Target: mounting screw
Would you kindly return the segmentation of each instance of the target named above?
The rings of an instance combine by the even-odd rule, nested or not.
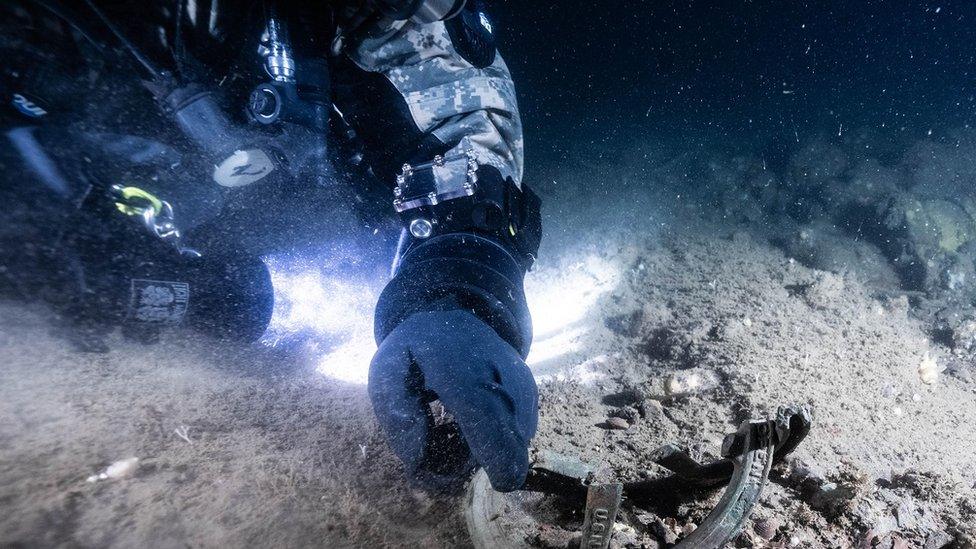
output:
[[[422,239],[428,238],[433,233],[433,226],[429,220],[422,218],[412,220],[409,226],[409,231],[414,237]]]

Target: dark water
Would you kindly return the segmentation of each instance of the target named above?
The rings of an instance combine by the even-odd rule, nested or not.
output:
[[[502,49],[520,87],[522,111],[530,129],[526,139],[541,146],[564,128],[576,128],[586,136],[610,134],[638,127],[679,131],[702,129],[736,138],[804,134],[814,131],[834,131],[865,125],[918,134],[933,128],[961,126],[974,121],[976,5],[966,1],[927,2],[899,1],[850,2],[833,0],[813,2],[776,1],[722,2],[655,0],[624,2],[520,2],[511,0],[496,3],[504,45]]]

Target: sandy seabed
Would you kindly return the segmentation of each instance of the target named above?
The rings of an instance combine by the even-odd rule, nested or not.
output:
[[[567,326],[540,318],[539,356],[531,361],[541,383],[541,424],[536,446],[611,464],[623,478],[637,478],[655,469],[646,456],[658,445],[676,441],[713,456],[722,437],[744,418],[772,413],[779,404],[800,403],[812,407],[816,427],[795,456],[834,484],[847,482],[853,492],[847,502],[820,498],[784,477],[767,492],[756,518],[777,517],[780,537],[811,548],[852,544],[901,506],[916,515],[913,528],[900,527],[895,513],[894,531],[914,540],[965,526],[972,519],[976,410],[972,386],[947,375],[923,384],[918,370],[930,349],[925,332],[909,315],[904,298],[876,299],[854,278],[808,269],[741,232],[707,238],[693,231],[583,252],[581,261],[542,268],[529,279],[529,291],[570,279],[577,288],[589,279],[585,313]],[[0,309],[0,506],[0,545],[85,547],[286,546],[463,546],[468,544],[456,503],[432,500],[408,489],[373,420],[364,387],[327,378],[301,357],[261,347],[239,348],[174,333],[155,347],[115,341],[108,355],[78,354],[53,333],[46,311],[8,303]],[[663,388],[674,371],[714,372],[722,382],[716,389],[681,397],[668,396]],[[624,430],[606,430],[604,420],[627,403],[621,400],[655,399],[654,413]],[[137,468],[123,478],[89,481],[116,460],[138,457]]]

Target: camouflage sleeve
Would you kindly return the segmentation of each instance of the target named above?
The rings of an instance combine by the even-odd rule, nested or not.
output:
[[[443,22],[420,24],[408,21],[398,23],[383,34],[363,41],[347,55],[360,70],[381,74],[393,85],[406,104],[412,121],[423,134],[432,135],[450,148],[448,154],[472,149],[480,163],[496,167],[504,178],[511,177],[517,185],[521,185],[523,166],[523,139],[514,86],[509,70],[499,54],[494,61],[484,68],[475,67],[459,54]]]

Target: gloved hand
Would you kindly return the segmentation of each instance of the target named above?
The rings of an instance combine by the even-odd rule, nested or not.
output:
[[[371,364],[369,375],[369,393],[375,414],[394,451],[404,464],[408,475],[425,488],[447,491],[459,489],[478,465],[485,469],[494,488],[502,492],[521,488],[528,470],[528,443],[537,428],[538,394],[532,374],[518,353],[477,317],[463,309],[415,313],[407,318],[383,340]],[[435,401],[439,401],[450,418],[444,417]]]

